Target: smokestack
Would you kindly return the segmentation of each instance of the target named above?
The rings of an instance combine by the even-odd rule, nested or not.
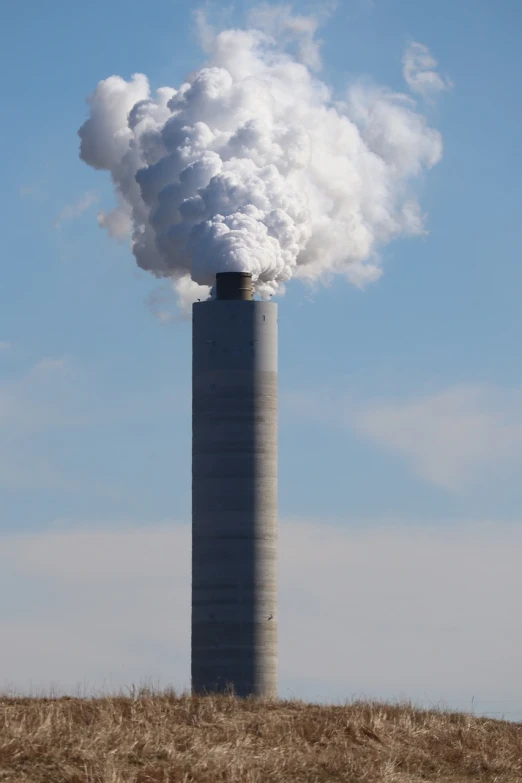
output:
[[[251,273],[245,272],[230,272],[226,273],[216,273],[216,298],[220,300],[237,300],[250,301],[254,300]]]
[[[193,693],[224,691],[231,684],[238,696],[277,696],[277,304],[270,302],[254,301],[251,273],[217,273],[215,299],[193,304],[192,491],[192,623],[191,676]]]

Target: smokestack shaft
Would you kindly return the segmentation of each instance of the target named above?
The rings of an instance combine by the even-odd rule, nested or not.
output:
[[[231,683],[238,695],[277,696],[277,304],[244,300],[233,297],[193,305],[193,429],[192,452],[192,644],[191,671],[193,692],[223,691]]]

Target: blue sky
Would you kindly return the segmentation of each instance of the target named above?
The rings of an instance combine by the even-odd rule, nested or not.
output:
[[[281,551],[282,607],[301,606],[299,579],[318,580],[304,540],[342,541],[349,569],[340,562],[330,589],[357,595],[357,583],[350,583],[350,548],[362,539],[360,579],[383,557],[381,595],[415,562],[426,563],[425,605],[443,595],[432,616],[451,614],[455,602],[463,605],[452,622],[463,635],[447,671],[454,673],[480,644],[473,631],[498,622],[483,664],[459,680],[428,661],[412,681],[400,667],[411,645],[388,659],[389,673],[375,694],[450,701],[466,709],[472,697],[497,703],[493,710],[522,711],[522,690],[511,678],[522,643],[507,612],[504,628],[486,597],[476,606],[485,579],[495,581],[498,603],[522,585],[511,554],[520,537],[522,490],[522,370],[518,361],[522,314],[520,307],[521,108],[517,88],[522,72],[519,38],[522,6],[515,0],[420,3],[409,0],[342,1],[321,29],[323,77],[340,96],[349,81],[361,76],[404,91],[401,58],[411,40],[426,44],[453,85],[432,103],[419,100],[420,109],[444,137],[443,159],[423,177],[418,189],[429,235],[395,242],[382,249],[384,275],[362,291],[337,278],[331,286],[311,290],[295,280],[279,300],[280,356],[280,511],[282,535],[301,524],[302,564]],[[60,679],[59,649],[70,659],[61,683],[105,679],[127,655],[122,616],[143,623],[153,600],[164,603],[142,653],[138,634],[122,681],[144,674],[187,685],[188,657],[185,636],[169,636],[169,613],[187,619],[186,567],[190,497],[190,321],[179,318],[163,324],[153,313],[149,298],[169,297],[155,279],[138,269],[128,245],[112,242],[97,225],[96,212],[114,205],[109,175],[89,169],[79,158],[77,130],[87,116],[86,98],[106,76],[146,73],[153,87],[180,84],[188,72],[202,64],[190,2],[94,1],[87,5],[54,0],[51,6],[35,2],[11,3],[3,12],[0,49],[6,81],[3,98],[5,152],[0,203],[3,215],[3,284],[0,291],[0,523],[8,566],[1,577],[10,647],[2,671],[19,688]],[[281,622],[281,692],[290,689],[304,698],[343,698],[372,684],[363,653],[346,667],[325,666],[326,649],[304,657],[306,669],[297,671],[292,656],[298,640],[307,647],[306,613],[290,639]],[[444,636],[422,626],[414,600],[420,589],[413,572],[403,589],[401,618],[410,618],[416,643],[432,650],[435,637],[444,656]],[[354,614],[344,636],[336,630],[328,645],[344,646],[347,661],[362,620]],[[143,574],[165,568],[165,582],[131,582],[141,568],[138,552],[152,541]],[[103,651],[96,666],[81,655],[78,633],[99,641]],[[457,599],[436,581],[452,582],[459,574],[477,590]],[[111,585],[106,633],[96,624],[104,594],[90,583]],[[85,612],[73,639],[64,632],[75,606]],[[62,563],[89,558],[83,581]],[[117,595],[120,579],[134,597],[134,613]],[[250,4],[237,3],[228,20],[239,24]],[[113,541],[112,577],[99,552]],[[172,573],[163,552],[162,535],[172,542]],[[18,651],[35,645],[49,654],[36,658]],[[502,661],[505,678],[499,683],[488,672]],[[325,634],[340,622],[335,610]],[[394,644],[369,635],[372,644]]]

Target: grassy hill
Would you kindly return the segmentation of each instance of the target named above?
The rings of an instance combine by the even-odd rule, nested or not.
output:
[[[0,780],[15,783],[231,783],[330,783],[334,781],[399,783],[485,781],[508,783],[522,782],[522,725],[452,712],[418,710],[410,705],[390,705],[363,701],[346,706],[322,706],[296,701],[269,701],[241,700],[231,696],[192,697],[143,689],[133,695],[96,698],[28,698],[0,696]]]

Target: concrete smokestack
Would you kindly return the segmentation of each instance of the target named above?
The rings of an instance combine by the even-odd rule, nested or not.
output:
[[[221,273],[216,276],[216,299],[193,304],[192,491],[192,626],[191,675],[193,692],[220,692],[232,685],[239,696],[277,696],[277,304],[254,300],[250,273]]]

